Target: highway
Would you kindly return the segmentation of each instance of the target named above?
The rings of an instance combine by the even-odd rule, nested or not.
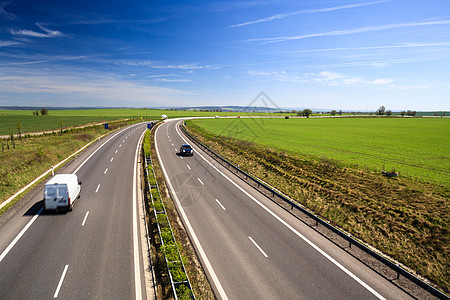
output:
[[[0,299],[140,299],[151,298],[152,294],[147,294],[145,270],[148,266],[145,261],[147,247],[142,240],[143,217],[139,214],[142,210],[138,176],[137,147],[142,134],[147,127],[142,123],[121,129],[97,141],[70,163],[57,173],[76,173],[82,182],[81,197],[74,202],[73,211],[67,212],[43,212],[43,184],[0,217]]]
[[[158,127],[156,133],[156,149],[170,190],[189,235],[199,256],[218,299],[412,299],[408,295],[285,211],[222,167],[189,141],[176,126],[182,121],[171,120]],[[182,143],[190,143],[196,151],[192,157],[181,157],[176,154]]]

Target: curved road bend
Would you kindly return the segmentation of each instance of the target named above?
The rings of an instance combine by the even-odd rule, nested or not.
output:
[[[141,123],[127,127],[105,137],[91,146],[67,166],[60,170],[61,173],[76,173],[82,182],[81,197],[74,202],[73,211],[65,213],[50,213],[42,212],[43,189],[11,216],[1,216],[9,219],[0,228],[0,299],[139,299],[152,296],[146,294],[142,251],[140,251],[140,228],[138,220],[143,221],[137,215],[139,204],[135,194],[141,193],[139,188],[133,188],[135,171],[137,146],[146,125]],[[146,249],[146,245],[141,246]]]
[[[173,119],[158,127],[156,134],[156,144],[160,161],[182,217],[218,298],[231,299],[411,299],[408,295],[305,225],[250,187],[211,159],[194,144],[194,157],[180,157],[176,154],[181,144],[189,142],[176,126],[181,122]]]

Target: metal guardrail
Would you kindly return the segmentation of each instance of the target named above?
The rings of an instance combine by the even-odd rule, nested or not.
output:
[[[153,169],[153,165],[150,157],[145,157],[145,168],[147,177],[147,181],[152,204],[153,208],[154,215],[162,247],[164,250],[164,257],[174,297],[175,300],[178,300],[177,288],[183,285],[187,287],[191,292],[191,299],[195,300],[195,296],[190,282],[187,273],[175,239],[173,235],[173,231],[169,221],[167,217],[165,206],[162,202],[160,193],[159,188],[156,182],[156,177]],[[162,215],[163,214],[165,215],[171,235],[173,244],[172,246],[176,250],[177,258],[176,260],[170,260],[167,256],[167,251],[170,245],[165,245],[160,223],[158,219],[158,214]],[[174,281],[173,274],[174,269],[170,267],[174,264],[179,264],[183,273],[186,276],[186,280],[180,281]],[[155,199],[152,193],[152,189],[156,189],[158,195],[162,206],[162,210],[158,212],[155,206]],[[151,184],[148,169],[149,164],[152,166],[152,174],[155,181],[154,185]]]
[[[290,205],[291,209],[296,209],[314,221],[316,226],[320,224],[348,242],[348,247],[355,246],[372,257],[397,273],[397,279],[402,276],[428,292],[432,295],[440,299],[445,299],[450,300],[450,297],[406,270],[397,264],[376,252],[372,250],[368,247],[348,234],[332,225],[327,221],[312,213],[284,194],[250,174],[240,169],[238,165],[221,156],[202,143],[188,132],[183,125],[180,125],[180,129],[194,142],[200,147],[202,148],[220,163],[226,167],[233,169],[236,173],[241,175],[240,178],[244,179],[244,177],[247,184],[249,179],[253,184],[249,184],[258,190],[262,189],[269,193],[272,198],[276,196],[283,201]],[[342,246],[331,240],[334,243],[342,248]],[[262,193],[269,198],[270,198],[266,193]],[[382,273],[378,272],[381,275],[386,278]],[[313,228],[314,227],[305,222],[308,225]],[[294,216],[298,218],[295,214]]]

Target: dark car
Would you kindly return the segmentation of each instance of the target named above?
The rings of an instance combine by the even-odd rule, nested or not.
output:
[[[180,148],[180,155],[183,156],[193,156],[194,151],[190,145],[188,144],[182,144]]]

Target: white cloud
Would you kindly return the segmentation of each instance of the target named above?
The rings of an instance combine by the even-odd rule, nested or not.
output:
[[[269,54],[278,53],[303,53],[326,52],[344,51],[359,50],[369,50],[386,49],[405,48],[428,47],[450,46],[450,42],[443,42],[441,43],[409,43],[394,45],[369,46],[363,47],[345,47],[335,48],[313,49],[289,51],[268,52],[264,52]]]
[[[394,81],[391,79],[384,78],[374,79],[365,79],[360,77],[354,76],[350,76],[341,74],[334,72],[328,71],[324,71],[317,73],[306,73],[298,75],[292,75],[285,71],[277,72],[271,72],[249,71],[249,74],[257,76],[262,76],[268,78],[272,80],[289,82],[308,83],[314,82],[330,86],[366,86],[366,87],[370,86],[387,87],[391,88],[395,86],[391,85]]]
[[[6,11],[5,8],[6,6],[10,4],[10,2],[2,2],[4,3],[0,3],[0,18],[8,19],[11,20],[15,20],[16,18],[16,16],[12,13]]]
[[[332,36],[337,36],[355,34],[374,31],[379,31],[398,28],[413,27],[425,26],[440,25],[450,24],[450,20],[440,20],[436,21],[430,21],[409,23],[391,24],[385,25],[356,28],[345,30],[340,30],[318,33],[302,35],[286,36],[281,37],[263,38],[247,39],[246,42],[254,42],[273,43],[304,39],[315,37]]]
[[[121,64],[131,66],[137,66],[148,67],[156,69],[169,69],[190,70],[212,69],[219,69],[220,67],[221,66],[207,65],[200,65],[195,63],[189,64],[167,64],[155,61],[141,60],[139,61],[122,61]]]
[[[54,97],[61,98],[61,102],[65,99],[79,99],[80,102],[84,101],[86,105],[106,105],[113,102],[126,104],[131,103],[149,106],[162,103],[169,103],[178,99],[190,96],[193,92],[177,89],[146,85],[130,77],[126,78],[109,74],[86,72],[87,73],[70,74],[63,72],[57,72],[41,74],[31,70],[23,71],[11,70],[5,72],[0,72],[0,89],[4,95],[26,95],[31,98],[48,97]]]
[[[317,13],[334,11],[338,10],[354,8],[359,7],[388,2],[392,0],[380,0],[382,1],[377,1],[362,3],[353,4],[338,6],[319,9],[304,10],[300,10],[288,13],[281,14],[277,14],[264,18],[232,25],[227,28],[232,28],[241,27],[249,25],[277,20],[283,19],[295,15],[313,13]]]
[[[6,47],[13,46],[21,44],[20,43],[16,41],[0,41],[0,47]]]
[[[175,79],[163,78],[158,78],[156,79],[155,80],[155,81],[166,82],[190,82],[193,80],[182,78],[178,79],[174,78]]]
[[[62,32],[54,30],[51,30],[39,23],[35,23],[41,30],[45,32],[46,33],[42,33],[30,30],[24,29],[17,30],[13,29],[10,29],[10,33],[13,35],[26,36],[30,37],[45,38],[53,38],[65,36]]]

